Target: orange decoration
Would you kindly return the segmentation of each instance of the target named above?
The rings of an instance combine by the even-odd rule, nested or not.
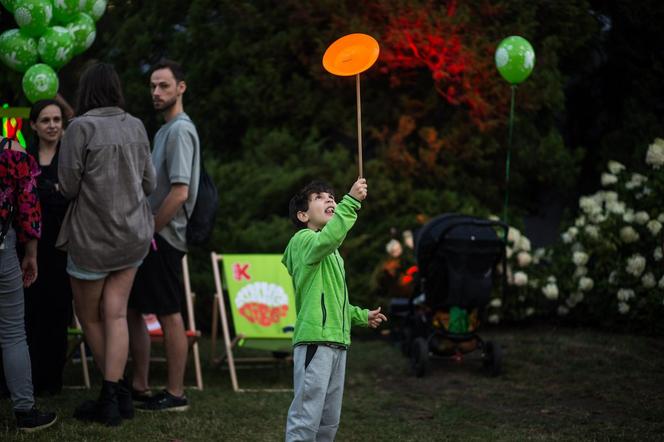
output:
[[[359,33],[353,33],[340,38],[330,45],[325,52],[323,59],[323,65],[326,70],[334,75],[343,76],[352,76],[365,71],[371,67],[377,59],[380,51],[378,43],[374,38],[368,35]]]

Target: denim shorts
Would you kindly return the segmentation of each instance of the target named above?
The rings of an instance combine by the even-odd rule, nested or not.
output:
[[[73,261],[69,255],[67,255],[67,263],[66,270],[68,274],[72,277],[80,280],[93,281],[105,278],[111,273],[109,272],[98,272],[87,270],[77,266]],[[135,264],[127,267],[128,268],[138,267],[142,264],[142,260]]]

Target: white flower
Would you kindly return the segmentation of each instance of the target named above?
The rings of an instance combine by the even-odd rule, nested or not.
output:
[[[552,275],[548,277],[547,280],[548,283],[554,283],[554,285],[557,281],[556,277]]]
[[[564,232],[561,236],[561,238],[564,244],[568,244],[572,242],[574,239],[568,232]]]
[[[633,210],[631,209],[627,209],[623,215],[623,221],[627,223],[631,223],[634,222],[635,218],[635,215]]]
[[[662,276],[662,277],[658,282],[658,288],[664,288],[664,276]]]
[[[664,213],[660,213],[657,218],[657,219],[660,223],[664,223]]]
[[[630,305],[624,302],[619,302],[618,305],[618,309],[619,313],[624,314],[628,313],[630,309]]]
[[[574,238],[575,240],[578,233],[578,228],[575,226],[570,226],[565,233],[573,240]]]
[[[601,213],[597,213],[589,215],[589,222],[597,224],[599,224],[603,222],[607,219],[607,216]]]
[[[574,274],[574,278],[578,278],[582,277],[586,275],[588,271],[587,267],[583,266],[578,266],[580,267],[577,267]]]
[[[527,252],[523,251],[518,253],[517,258],[517,262],[520,267],[527,267],[533,261],[532,256]]]
[[[653,219],[648,222],[646,226],[653,236],[657,236],[660,231],[662,228],[662,224],[658,221]]]
[[[617,192],[613,191],[604,191],[602,195],[605,202],[617,202],[618,200],[618,196]]]
[[[646,163],[650,165],[655,169],[659,169],[664,163],[664,140],[660,138],[656,138],[653,143],[649,147],[646,156]]]
[[[612,174],[608,173],[603,173],[601,176],[601,184],[604,186],[608,186],[617,182],[618,181],[616,176]]]
[[[520,231],[512,227],[509,227],[508,234],[508,241],[512,243],[512,244],[516,244],[519,240],[521,236],[521,235]]]
[[[506,247],[506,256],[509,260],[513,254],[513,249],[511,247],[507,246]]]
[[[589,257],[586,253],[579,251],[573,253],[573,255],[572,259],[575,265],[577,266],[581,266],[585,265],[588,261]]]
[[[635,242],[639,240],[639,234],[630,226],[624,226],[620,231],[620,236],[621,240],[625,243],[631,243]]]
[[[658,247],[660,246],[656,247],[653,253],[653,257],[655,260],[656,261],[660,261],[664,256],[662,249],[662,247]]]
[[[525,315],[528,317],[533,315],[535,311],[536,310],[532,307],[527,307],[525,311]]]
[[[584,229],[585,233],[590,237],[594,239],[598,239],[599,237],[599,230],[596,226],[592,225],[588,225],[584,227]]]
[[[521,286],[525,286],[528,282],[528,278],[527,274],[521,271],[517,271],[514,275],[514,285],[521,287]]]
[[[630,299],[635,297],[635,295],[634,290],[630,289],[619,289],[616,296],[619,301],[627,301]]]
[[[625,169],[624,165],[616,161],[609,161],[608,164],[608,168],[611,173],[616,175],[620,173],[621,171]]]
[[[559,291],[557,286],[554,282],[550,282],[542,288],[542,292],[545,296],[548,299],[553,300],[557,299],[559,295]]]
[[[516,245],[517,248],[524,251],[529,252],[531,251],[531,244],[529,239],[524,235],[522,235],[519,239]]]
[[[497,314],[493,314],[488,316],[488,322],[494,324],[498,324],[500,321],[500,319],[498,315]]]
[[[657,285],[657,282],[653,273],[649,272],[648,272],[641,278],[641,282],[642,282],[644,288],[648,289],[653,288]]]
[[[606,203],[606,210],[611,213],[619,215],[622,215],[625,211],[625,204],[624,202],[616,201],[611,201]]]
[[[641,186],[642,185],[646,182],[647,182],[647,178],[643,175],[637,173],[633,173],[630,179],[630,181],[625,184],[625,187],[629,190],[631,190]]]
[[[569,313],[569,309],[566,307],[562,305],[558,306],[557,312],[559,316],[564,316],[568,314]]]
[[[627,259],[626,272],[636,277],[640,277],[645,269],[646,264],[646,260],[642,255],[636,254],[631,256],[631,257]]]
[[[502,306],[502,302],[500,298],[495,298],[490,302],[490,306],[496,308],[498,308]]]
[[[591,290],[594,286],[594,282],[591,278],[584,276],[579,280],[578,287],[580,291],[582,291],[586,292]]]
[[[617,282],[618,275],[616,271],[612,271],[609,276],[608,281],[610,284],[615,285]]]
[[[647,212],[643,211],[640,211],[635,214],[635,220],[638,224],[643,225],[647,223],[650,219],[650,218]]]
[[[582,215],[575,220],[575,226],[577,227],[581,227],[585,225],[586,221],[585,217]]]
[[[590,197],[582,196],[579,200],[579,206],[586,214],[590,215],[594,214],[601,213],[601,208],[595,199]]]

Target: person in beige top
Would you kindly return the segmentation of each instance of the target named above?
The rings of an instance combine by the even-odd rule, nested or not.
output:
[[[83,420],[96,421],[111,426],[119,425],[122,419],[132,418],[134,412],[129,390],[121,383],[128,355],[127,302],[137,269],[148,252],[153,234],[154,223],[147,197],[156,187],[155,170],[151,160],[148,138],[143,123],[123,110],[124,101],[119,78],[112,65],[101,63],[90,66],[83,74],[79,82],[77,116],[71,122],[62,140],[58,170],[61,193],[71,201],[56,246],[68,252],[67,271],[70,276],[76,314],[80,320],[86,340],[104,379],[98,401],[87,401],[76,409],[74,417]]]

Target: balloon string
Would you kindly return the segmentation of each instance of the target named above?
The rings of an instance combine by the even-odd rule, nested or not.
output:
[[[357,121],[358,155],[359,173],[359,177],[362,178],[363,176],[363,169],[362,146],[362,141],[361,118],[361,109],[360,76],[359,72],[356,76],[356,97],[357,117]]]
[[[508,225],[508,215],[509,193],[510,169],[511,154],[514,117],[515,97],[517,85],[512,85],[511,92],[511,101],[508,127],[508,145],[506,161],[505,180],[505,196],[503,212],[503,222]]]

